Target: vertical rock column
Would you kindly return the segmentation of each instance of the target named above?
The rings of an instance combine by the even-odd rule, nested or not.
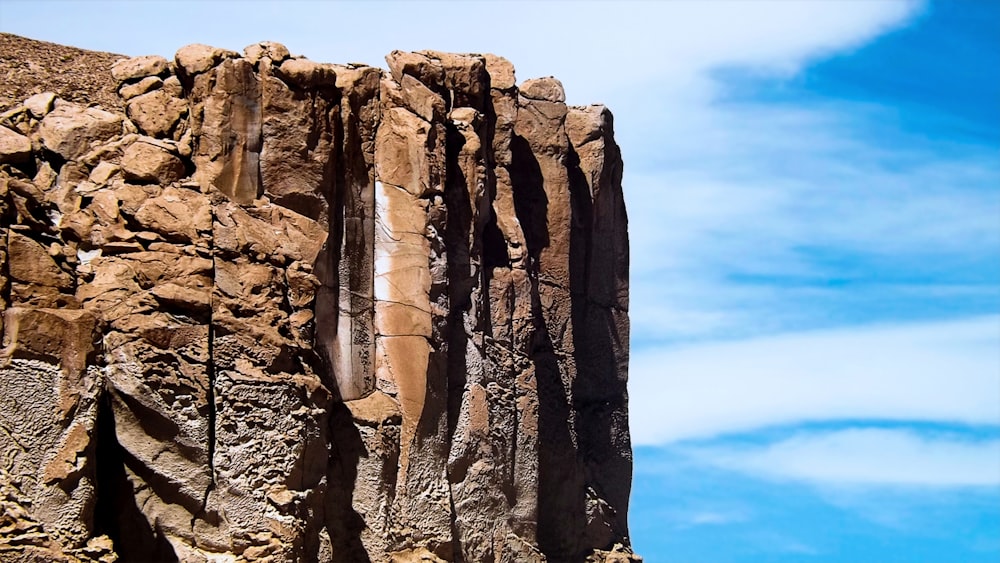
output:
[[[485,345],[496,387],[503,395],[490,401],[494,414],[493,434],[499,442],[496,449],[502,456],[499,466],[505,469],[498,482],[510,500],[510,530],[503,553],[498,553],[497,560],[529,561],[542,558],[537,549],[539,454],[538,428],[539,402],[535,368],[530,356],[537,328],[535,304],[537,290],[525,235],[518,217],[512,178],[515,174],[512,146],[518,110],[518,97],[513,66],[506,59],[486,54],[487,69],[491,80],[490,103],[487,109],[492,133],[491,160],[492,207],[483,232],[483,273],[487,290],[483,300],[483,309],[488,312]]]
[[[214,118],[217,106],[220,121],[197,137],[194,155],[205,154],[207,161],[195,160],[204,190],[213,194],[215,288],[212,298],[212,358],[215,417],[214,486],[207,499],[202,536],[211,537],[215,527],[230,546],[211,550],[237,552],[249,559],[271,556],[281,560],[330,558],[332,547],[326,525],[327,470],[330,454],[330,415],[332,395],[342,374],[336,356],[338,341],[316,327],[337,327],[336,299],[331,310],[318,296],[326,289],[337,290],[338,248],[329,241],[339,226],[336,177],[340,134],[340,99],[334,67],[291,57],[281,45],[264,43],[247,47],[244,58],[227,58],[204,75],[195,75],[192,90],[194,104],[204,99],[203,119]],[[208,91],[199,92],[200,77],[207,76]],[[224,147],[216,161],[215,143]]]
[[[443,82],[442,67],[422,55],[394,52],[387,57],[393,75],[382,79],[380,120],[376,140],[375,320],[376,335],[376,376],[379,389],[398,400],[401,413],[400,453],[393,514],[392,547],[396,550],[424,549],[451,560],[453,547],[450,493],[446,477],[447,440],[447,368],[448,276],[445,238],[446,208],[444,198],[446,130],[443,123],[444,101],[440,93]]]
[[[578,444],[588,479],[586,503],[587,525],[584,541],[590,547],[607,546],[628,536],[627,515],[632,469],[632,457],[627,414],[628,322],[628,274],[629,256],[626,212],[621,188],[622,168],[621,154],[613,136],[613,117],[602,105],[584,107],[571,107],[566,117],[566,131],[572,145],[570,160],[574,206],[574,230],[573,261],[582,265],[575,269],[572,295],[575,357],[578,371],[573,390],[574,407],[578,424]]]
[[[553,78],[526,81],[519,89],[518,109],[512,142],[512,187],[516,214],[526,237],[529,276],[531,280],[535,328],[529,354],[533,364],[539,403],[538,438],[539,442],[538,523],[538,541],[543,553],[558,560],[581,557],[583,551],[578,534],[584,527],[583,473],[576,456],[576,422],[572,406],[572,388],[576,374],[573,345],[570,261],[573,211],[567,162],[569,143],[564,126],[567,109],[561,84]]]
[[[327,248],[336,259],[331,263],[336,285],[322,286],[317,299],[317,315],[328,315],[317,322],[317,341],[333,343],[336,392],[346,402],[333,405],[331,412],[331,457],[329,461],[329,489],[326,514],[335,559],[360,560],[390,551],[391,509],[395,495],[401,420],[398,403],[383,390],[376,389],[374,305],[375,191],[375,141],[380,112],[379,98],[381,71],[373,67],[349,65],[336,67],[338,88],[341,95],[334,211]]]
[[[461,548],[461,561],[528,561],[537,556],[514,531],[512,506],[517,502],[514,481],[514,454],[517,438],[515,382],[509,348],[497,344],[494,336],[509,337],[509,329],[492,326],[494,310],[504,319],[512,316],[505,285],[509,276],[498,284],[499,299],[490,292],[495,267],[509,267],[509,254],[503,233],[499,230],[493,204],[498,191],[496,146],[506,152],[510,124],[499,123],[501,140],[495,141],[498,119],[493,104],[495,92],[502,102],[504,95],[493,90],[485,56],[426,52],[441,63],[452,106],[448,113],[448,134],[446,200],[449,208],[447,233],[451,316],[449,326],[449,427],[450,445],[448,472],[454,513],[456,544]],[[494,58],[494,71],[513,73],[511,68],[502,69],[502,62]]]
[[[182,145],[176,141],[187,127],[188,107],[175,76],[166,87],[159,75],[168,75],[167,61],[156,56],[119,75],[126,80],[143,80],[152,74],[159,88],[128,99],[129,128],[145,134],[119,153],[108,153],[104,160],[121,168],[94,197],[96,203],[86,209],[94,219],[77,218],[75,224],[94,223],[87,251],[93,254],[77,293],[86,308],[101,316],[109,326],[104,336],[111,411],[107,424],[113,429],[114,445],[107,443],[107,458],[118,449],[124,474],[113,495],[123,504],[110,519],[122,557],[150,560],[173,556],[188,557],[200,549],[221,550],[230,545],[216,533],[206,534],[198,519],[205,517],[208,493],[213,488],[214,406],[211,329],[214,270],[211,202],[194,181],[180,182],[188,174],[182,155],[190,155],[188,140]],[[127,82],[119,90],[129,93]]]
[[[490,213],[490,182],[487,172],[490,147],[486,111],[490,84],[484,60],[481,56],[426,52],[444,71],[444,87],[448,89],[445,196],[448,218],[445,234],[448,256],[449,323],[447,328],[448,348],[448,422],[449,439],[448,471],[456,544],[462,551],[455,556],[468,560],[492,560],[494,553],[494,535],[501,540],[506,537],[506,518],[505,495],[499,494],[497,468],[491,441],[491,416],[488,393],[491,371],[485,356],[483,315],[482,236],[486,219]],[[490,481],[485,488],[478,481]],[[482,520],[494,522],[484,527]]]
[[[335,265],[330,275],[332,281],[335,273],[335,286],[325,282],[320,290],[317,312],[336,311],[338,317],[318,324],[317,341],[330,343],[330,356],[340,397],[346,401],[367,397],[375,388],[374,351],[374,309],[373,296],[375,215],[374,170],[375,134],[379,113],[378,98],[381,73],[376,67],[356,66],[336,66],[336,85],[340,94],[339,118],[334,135],[336,158],[333,181],[334,189],[330,195],[331,213],[327,250],[335,260],[330,264]],[[336,307],[327,307],[326,300],[336,298]],[[335,328],[333,335],[327,333]]]

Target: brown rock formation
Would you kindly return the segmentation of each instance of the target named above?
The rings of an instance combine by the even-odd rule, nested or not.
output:
[[[4,340],[0,356],[0,557],[15,561],[585,561],[637,561],[630,551],[626,519],[631,473],[625,385],[628,359],[628,244],[618,147],[614,144],[611,113],[600,106],[568,107],[560,82],[549,77],[516,84],[511,63],[497,56],[395,51],[387,57],[389,73],[367,66],[322,64],[291,56],[282,45],[260,42],[241,54],[197,44],[182,48],[171,62],[155,56],[109,61],[107,73],[122,100],[101,110],[42,92],[0,115],[0,302]]]

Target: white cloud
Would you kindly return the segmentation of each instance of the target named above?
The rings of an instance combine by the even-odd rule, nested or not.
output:
[[[635,444],[660,444],[691,438],[699,438],[781,424],[832,419],[926,420],[982,424],[1000,424],[1000,317],[992,316],[958,321],[835,330],[759,338],[735,342],[633,350],[630,372],[630,411],[633,440]]]
[[[922,1],[892,0],[805,2],[728,0],[707,3],[691,0],[670,2],[544,2],[535,4],[500,2],[337,2],[287,1],[240,6],[229,2],[88,2],[77,5],[58,2],[5,3],[0,29],[39,38],[134,55],[151,54],[171,55],[183,42],[204,42],[235,50],[260,39],[285,42],[291,50],[321,61],[380,63],[391,49],[433,49],[463,52],[495,52],[513,60],[522,79],[553,74],[564,80],[572,103],[586,103],[667,78],[676,88],[707,69],[730,65],[748,65],[767,71],[792,72],[810,59],[860,44],[915,17],[922,10]],[[136,23],[156,17],[156,31]]]
[[[894,139],[891,149],[885,135],[900,135],[877,124],[885,122],[892,110],[842,102],[809,107],[771,103],[737,105],[713,104],[692,107],[668,119],[672,133],[656,146],[656,163],[629,175],[626,184],[633,254],[632,270],[634,309],[635,334],[665,339],[681,337],[772,332],[782,324],[776,317],[798,314],[779,282],[793,277],[802,280],[853,279],[866,283],[900,281],[909,271],[919,271],[924,288],[911,283],[904,291],[924,290],[927,297],[941,297],[941,286],[961,282],[962,267],[993,262],[1000,251],[1000,192],[994,188],[1000,180],[1000,165],[993,150],[906,138]],[[733,276],[764,276],[764,284],[743,284]],[[817,260],[823,251],[837,258],[832,264]],[[996,298],[1000,290],[979,287]],[[1000,280],[1000,267],[991,273]]]
[[[893,110],[845,103],[813,107],[789,104],[761,103],[733,106],[717,104],[686,110],[684,118],[670,119],[673,134],[656,147],[656,165],[630,175],[626,190],[632,216],[638,224],[637,243],[665,243],[675,251],[696,245],[717,247],[710,259],[727,250],[757,256],[771,245],[781,252],[765,259],[770,263],[787,257],[789,246],[833,245],[885,255],[922,248],[946,253],[969,247],[969,241],[978,241],[984,250],[1000,247],[996,218],[1000,210],[1000,194],[994,189],[1000,170],[995,151],[974,147],[956,147],[945,141],[909,146],[905,136],[888,149],[885,135],[898,132],[876,125],[889,118]],[[664,258],[653,265],[673,265]],[[640,273],[650,265],[639,263]],[[753,263],[741,267],[753,270]]]
[[[1000,440],[964,440],[948,435],[922,435],[911,431],[873,428],[856,428],[844,430],[817,432],[803,432],[781,441],[763,446],[738,447],[729,445],[695,448],[690,452],[697,458],[721,467],[770,478],[799,480],[824,485],[965,486],[1000,486]]]
[[[743,512],[729,511],[714,511],[706,510],[692,513],[687,516],[687,523],[692,526],[721,525],[747,521],[747,516]]]

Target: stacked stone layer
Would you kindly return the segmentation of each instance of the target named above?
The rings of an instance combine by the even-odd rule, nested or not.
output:
[[[171,62],[155,56],[119,60],[112,68],[125,114],[73,104],[42,92],[0,116],[0,300],[4,339],[0,357],[1,555],[16,561],[519,561],[631,561],[626,519],[631,473],[626,390],[628,354],[628,241],[621,187],[622,163],[605,107],[567,107],[561,83],[549,77],[516,84],[511,63],[497,56],[393,51],[387,73],[371,66],[322,64],[293,56],[280,44],[260,42],[239,53],[198,45],[183,47]]]

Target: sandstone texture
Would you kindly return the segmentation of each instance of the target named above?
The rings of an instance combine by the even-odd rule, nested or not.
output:
[[[511,63],[494,55],[394,51],[387,56],[388,72],[371,66],[325,64],[294,56],[280,43],[262,42],[238,53],[199,44],[181,48],[172,61],[156,56],[105,59],[83,85],[117,92],[115,101],[86,107],[36,69],[36,82],[0,115],[0,559],[4,561],[225,561],[514,562],[639,561],[631,550],[626,521],[631,479],[626,386],[628,359],[628,239],[621,184],[622,166],[610,112],[602,106],[567,107],[562,84],[550,76],[517,84]],[[3,41],[31,46],[31,41],[4,34]],[[10,68],[46,65],[28,58]]]

